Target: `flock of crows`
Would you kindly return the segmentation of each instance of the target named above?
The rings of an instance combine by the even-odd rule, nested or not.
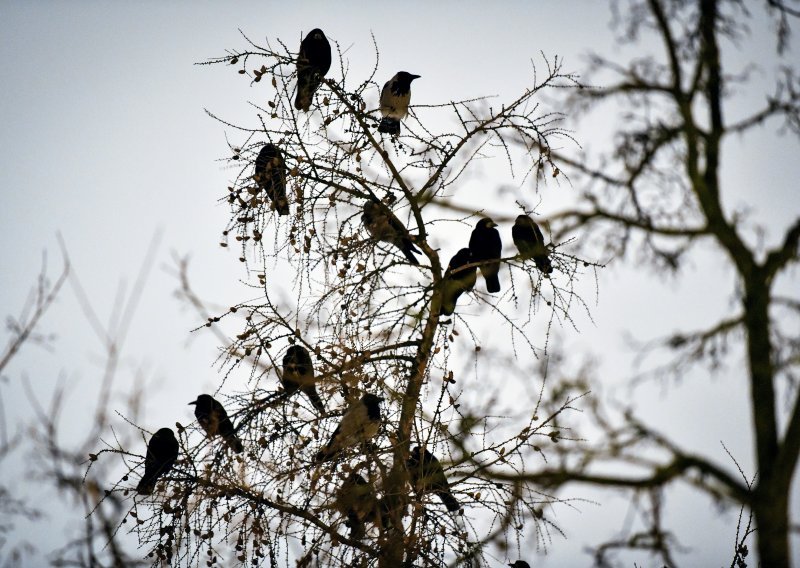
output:
[[[496,224],[489,218],[481,218],[472,232],[468,247],[460,249],[450,260],[444,277],[440,315],[453,315],[459,295],[475,287],[479,268],[490,294],[501,291],[499,276],[502,242]],[[349,407],[326,445],[316,453],[314,464],[337,459],[345,449],[367,443],[379,433],[382,397],[368,393]],[[376,495],[375,489],[359,473],[351,472],[340,486],[336,496],[336,507],[347,519],[346,523],[355,539],[363,536],[365,523],[387,523],[385,504]],[[331,46],[321,29],[314,29],[302,39],[297,62],[297,89],[295,108],[305,112],[309,111],[313,98],[331,64]],[[459,511],[460,505],[453,495],[439,460],[422,446],[415,446],[408,457],[407,466],[412,484],[418,496],[427,493],[436,494],[451,514]],[[406,228],[385,204],[373,198],[364,203],[362,221],[372,239],[388,243],[399,249],[411,264],[420,265],[414,253],[420,254]],[[280,380],[287,397],[299,391],[307,397],[314,409],[322,415],[326,414],[325,406],[316,389],[316,379],[310,353],[302,345],[291,345],[284,355]],[[286,168],[280,148],[267,143],[257,156],[253,178],[270,199],[279,215],[289,215],[286,193]],[[145,472],[137,487],[138,494],[149,495],[154,491],[158,479],[171,470],[179,455],[179,444],[171,428],[161,428],[150,438],[145,459]],[[400,122],[407,114],[410,97],[410,83],[420,76],[401,71],[383,86],[380,98],[381,120],[378,131],[395,136],[400,133]],[[189,404],[195,406],[195,417],[210,439],[219,436],[232,452],[241,453],[244,448],[228,415],[221,403],[208,394],[202,394]],[[541,230],[528,215],[518,215],[512,229],[512,238],[523,260],[533,260],[541,273],[550,274],[553,270]],[[525,561],[520,560],[508,565],[515,568],[530,568]]]

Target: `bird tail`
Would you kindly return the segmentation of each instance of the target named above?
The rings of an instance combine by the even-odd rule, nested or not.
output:
[[[454,497],[451,492],[442,490],[437,492],[437,494],[444,504],[448,511],[452,512],[456,512],[460,509],[460,505]]]
[[[485,267],[481,269],[486,283],[487,291],[490,293],[495,293],[500,291],[501,287],[499,279],[499,267]]]
[[[137,493],[141,495],[151,495],[155,488],[155,479],[152,478],[152,476],[146,476],[142,478],[137,486]]]
[[[314,385],[312,385],[302,389],[303,393],[308,397],[312,405],[319,413],[324,415],[326,413],[324,405]]]
[[[410,239],[403,239],[402,248],[401,246],[402,251],[411,264],[419,266],[419,262],[414,253],[415,252],[419,253],[420,251],[415,247]]]
[[[553,270],[551,262],[547,255],[543,255],[534,257],[534,261],[537,267],[541,272],[545,274],[549,274],[553,272]]]
[[[440,310],[439,315],[442,316],[451,316],[454,312],[456,304],[456,298],[451,297],[443,300]]]
[[[379,132],[388,134],[393,135],[399,135],[401,130],[400,124],[399,120],[388,117],[383,117],[380,123],[378,130]]]
[[[322,78],[319,74],[311,70],[298,73],[298,80],[297,93],[294,105],[296,109],[305,112],[309,111],[313,98],[314,94],[321,84]]]
[[[224,439],[229,448],[236,453],[242,453],[244,449],[243,445],[240,439],[236,435],[231,433],[231,434],[225,437]]]

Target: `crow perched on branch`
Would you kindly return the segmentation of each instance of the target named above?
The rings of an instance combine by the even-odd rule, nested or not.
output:
[[[283,371],[280,380],[286,392],[290,395],[299,390],[307,396],[314,407],[320,414],[325,414],[325,407],[316,389],[316,380],[311,356],[307,349],[300,345],[292,345],[288,349],[282,360]]]
[[[308,33],[301,42],[297,63],[297,73],[298,81],[296,97],[294,105],[297,110],[308,112],[315,92],[320,86],[324,77],[329,70],[332,62],[330,43],[321,29],[315,28]]]
[[[409,236],[409,232],[394,214],[384,205],[377,201],[370,199],[365,204],[363,209],[362,220],[368,232],[373,239],[391,244],[401,250],[412,265],[420,265],[414,253],[421,253],[414,245]]]
[[[346,526],[350,528],[352,538],[361,539],[364,534],[364,523],[378,524],[381,519],[381,504],[377,497],[374,487],[360,475],[354,472],[347,477],[339,488],[336,495],[336,509],[347,518]]]
[[[410,475],[412,484],[418,496],[428,492],[432,492],[439,496],[449,512],[454,512],[460,510],[460,505],[452,494],[442,466],[436,457],[425,449],[417,445],[412,451],[406,464]]]
[[[226,412],[222,404],[208,394],[200,394],[195,401],[188,403],[195,406],[194,414],[199,423],[206,433],[209,438],[213,438],[218,435],[222,437],[225,442],[234,452],[239,453],[243,452],[243,446],[241,441],[236,437],[233,425]]]
[[[316,463],[327,461],[335,457],[344,449],[368,441],[377,435],[381,422],[380,402],[384,399],[373,394],[365,394],[360,400],[352,404],[345,413],[326,446],[318,452],[315,459]]]
[[[473,289],[477,279],[477,266],[465,268],[461,268],[473,262],[472,254],[469,248],[463,248],[456,253],[451,259],[444,277],[443,282],[442,304],[439,314],[448,316],[453,314],[456,306],[456,302],[462,293]]]
[[[393,78],[386,82],[382,90],[380,98],[380,110],[383,117],[378,128],[379,132],[386,133],[392,135],[399,135],[401,130],[400,122],[407,114],[411,96],[410,89],[410,85],[412,81],[421,76],[411,74],[404,71],[399,71]]]
[[[499,233],[496,229],[497,225],[491,218],[482,218],[477,224],[471,235],[469,245],[474,261],[479,262],[490,261],[501,258],[502,244]],[[485,280],[488,293],[498,293],[501,289],[499,275],[500,262],[486,262],[479,267]]]
[[[549,258],[549,253],[544,243],[544,238],[542,233],[537,224],[528,215],[519,215],[516,219],[512,231],[512,237],[514,242],[518,249],[520,254],[523,259],[533,259],[538,269],[545,274],[549,274],[553,272],[552,264]]]
[[[278,212],[281,216],[289,214],[289,207],[286,195],[286,167],[281,151],[274,145],[268,142],[260,151],[256,159],[253,177],[259,187],[264,190]]]
[[[159,477],[169,472],[177,459],[179,451],[179,446],[173,431],[169,428],[160,428],[151,438],[148,444],[145,460],[145,472],[137,486],[137,492],[142,495],[151,495]]]

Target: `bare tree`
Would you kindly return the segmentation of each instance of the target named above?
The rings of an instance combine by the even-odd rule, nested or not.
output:
[[[471,292],[466,284],[452,316],[445,316],[444,297],[453,293],[458,273],[491,268],[493,260],[474,260],[448,270],[448,259],[469,243],[447,243],[448,225],[474,226],[483,214],[461,206],[454,192],[484,159],[498,155],[519,178],[534,183],[561,175],[550,145],[572,141],[559,113],[544,113],[537,102],[544,91],[578,86],[556,57],[533,69],[531,87],[510,101],[454,100],[432,105],[413,105],[398,137],[379,133],[377,62],[370,76],[353,79],[348,61],[338,52],[337,65],[323,78],[308,75],[308,63],[279,41],[262,47],[248,40],[250,46],[207,63],[229,65],[259,89],[253,126],[234,125],[214,114],[230,131],[234,178],[225,197],[234,210],[221,245],[238,245],[255,298],[220,311],[207,308],[191,288],[185,262],[181,266],[183,295],[207,318],[201,329],[215,329],[224,343],[218,359],[227,396],[213,392],[235,425],[232,433],[245,447],[221,443],[222,411],[204,415],[198,406],[198,423],[176,424],[179,455],[173,467],[169,459],[151,494],[135,496],[133,486],[143,472],[144,442],[135,448],[115,441],[93,455],[100,461],[115,456],[125,459],[126,474],[107,494],[126,497],[135,534],[154,562],[187,565],[235,562],[311,565],[399,566],[486,565],[494,552],[488,545],[519,549],[523,539],[546,548],[556,527],[546,510],[568,504],[527,477],[570,432],[561,418],[584,393],[567,390],[549,393],[537,358],[546,353],[552,323],[571,323],[571,312],[588,308],[574,290],[576,281],[599,266],[568,254],[558,243],[544,244],[541,232],[527,255],[508,254],[501,258],[502,293],[487,295],[482,278]],[[481,349],[479,321],[498,326],[507,338],[503,352]],[[298,68],[305,88],[320,80],[309,112],[298,112],[293,104]],[[367,411],[359,406],[368,394],[382,396],[377,434],[366,428]],[[471,373],[479,377],[502,364],[503,376],[480,382],[480,393],[458,387]],[[509,202],[500,221],[508,245],[512,218],[530,212]],[[521,405],[502,396],[514,382],[533,394]],[[535,323],[546,331],[533,341]],[[154,449],[148,467],[156,472]]]
[[[600,562],[609,551],[624,547],[657,550],[667,564],[673,565],[674,538],[662,522],[662,488],[680,479],[716,499],[742,506],[754,518],[760,566],[789,566],[791,521],[788,501],[800,451],[800,400],[797,396],[798,344],[790,329],[799,314],[800,300],[795,293],[785,297],[776,291],[798,259],[799,218],[786,227],[778,245],[770,248],[753,238],[746,212],[735,210],[725,200],[730,191],[720,182],[724,159],[721,148],[730,137],[746,137],[758,128],[770,128],[795,137],[800,133],[800,82],[796,68],[787,63],[779,68],[773,90],[759,108],[750,108],[745,115],[733,105],[740,87],[755,80],[750,67],[741,72],[725,68],[721,52],[747,37],[749,10],[766,9],[776,22],[778,50],[786,49],[792,22],[800,13],[787,2],[746,3],[720,0],[634,0],[617,4],[618,24],[626,40],[636,42],[645,34],[657,35],[661,55],[641,56],[627,65],[598,56],[591,61],[597,75],[615,77],[608,86],[580,91],[576,101],[587,110],[621,108],[613,145],[607,154],[576,159],[563,154],[555,157],[584,190],[584,201],[550,219],[557,241],[581,234],[581,243],[602,243],[606,251],[622,258],[646,258],[656,270],[676,272],[684,259],[702,243],[713,243],[720,256],[732,269],[737,307],[702,329],[671,334],[658,343],[675,357],[669,368],[679,373],[691,365],[708,363],[712,368],[740,345],[747,361],[747,375],[756,471],[731,475],[726,465],[682,449],[665,433],[657,432],[633,412],[628,412],[620,425],[609,417],[609,409],[595,408],[594,416],[606,435],[595,443],[560,447],[565,454],[563,465],[532,474],[529,480],[557,487],[574,482],[629,489],[648,509],[649,527],[624,542],[608,543],[597,549]],[[648,473],[635,476],[595,475],[599,464],[634,465]],[[737,539],[734,565],[744,565],[750,525],[744,521]],[[790,393],[792,401],[783,417],[778,393]]]

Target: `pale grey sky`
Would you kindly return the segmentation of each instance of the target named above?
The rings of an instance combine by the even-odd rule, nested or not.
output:
[[[120,280],[130,288],[151,240],[160,233],[157,260],[126,342],[121,382],[140,376],[159,393],[147,401],[142,424],[152,429],[192,416],[185,403],[218,384],[213,337],[188,333],[198,322],[172,295],[178,283],[170,273],[172,252],[191,256],[194,285],[203,297],[227,306],[250,295],[237,281],[245,275],[235,251],[219,248],[219,234],[228,219],[227,207],[218,203],[232,172],[219,160],[227,156],[226,129],[203,113],[205,107],[235,123],[252,123],[253,111],[246,101],[259,99],[259,85],[251,87],[230,68],[193,66],[197,62],[245,45],[237,27],[257,41],[280,38],[294,49],[303,33],[318,26],[347,53],[353,77],[369,72],[374,61],[370,32],[380,47],[379,79],[401,69],[423,75],[414,85],[414,103],[423,104],[496,93],[506,99],[529,84],[531,60],[559,55],[569,70],[585,71],[584,55],[593,49],[613,58],[636,52],[615,46],[609,29],[610,11],[603,1],[564,2],[405,2],[400,11],[370,2],[104,3],[92,1],[54,2],[0,2],[0,78],[0,170],[1,314],[16,314],[38,272],[43,249],[49,250],[51,271],[57,270],[57,231],[63,235],[75,270],[102,319],[111,316]],[[625,331],[642,340],[680,329],[691,329],[729,309],[733,294],[712,254],[700,253],[676,281],[664,280],[636,270],[632,263],[613,264],[599,275],[599,303],[593,309],[594,324],[578,315],[579,334],[567,327],[559,333],[577,359],[597,354],[602,382],[612,388],[630,375],[631,354],[621,336]],[[679,389],[657,387],[637,391],[637,404],[648,418],[686,444],[725,461],[720,441],[735,449],[743,467],[752,464],[742,378],[735,359],[728,373],[709,379],[700,371],[685,379]],[[8,421],[30,415],[19,377],[26,375],[42,398],[47,398],[60,376],[74,391],[65,418],[65,432],[86,428],[80,392],[91,392],[100,373],[97,360],[103,351],[83,318],[71,289],[67,288],[42,325],[58,336],[53,354],[29,347],[7,372],[10,382],[0,385]],[[778,228],[765,234],[770,244],[797,212],[798,144],[767,126],[744,144],[731,144],[725,175],[730,205],[751,204],[754,221]],[[529,551],[537,566],[584,566],[590,562],[582,550],[600,535],[612,536],[625,527],[626,506],[618,498],[575,486],[569,495],[595,500],[558,516],[568,538],[554,537],[547,558]],[[670,513],[680,540],[690,548],[685,565],[717,565],[731,561],[734,510],[720,518],[710,502],[679,489]],[[609,142],[615,124],[602,116],[566,124],[584,148],[599,149]],[[741,67],[754,58],[769,72],[774,65],[774,51],[759,21],[752,26],[758,40],[726,55]],[[569,200],[579,189],[551,183],[540,195],[544,213]],[[60,528],[48,533],[44,550],[64,540]],[[1,464],[10,473],[20,473],[19,464]]]

